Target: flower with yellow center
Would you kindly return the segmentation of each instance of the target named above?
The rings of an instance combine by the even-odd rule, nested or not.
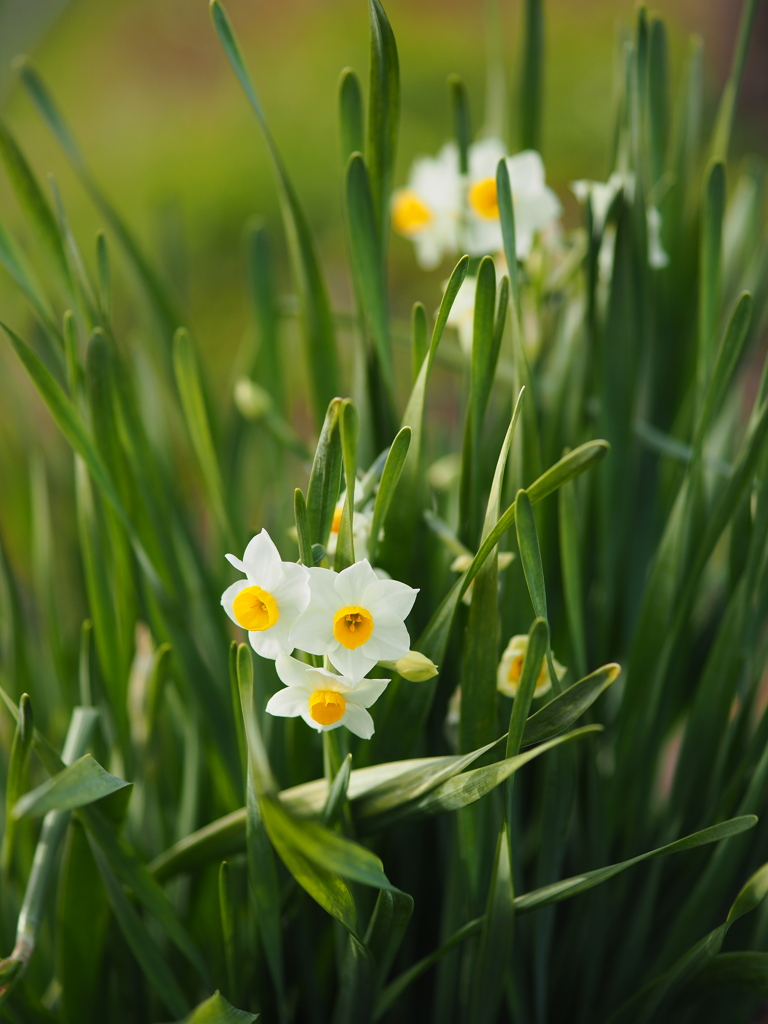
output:
[[[496,137],[475,142],[469,149],[469,169],[467,191],[468,220],[465,239],[466,251],[471,255],[483,256],[502,250],[502,239],[496,181],[497,168],[500,160],[504,159],[508,170],[514,205],[516,248],[517,259],[523,260],[529,255],[536,233],[550,226],[561,214],[561,205],[555,193],[546,185],[544,166],[539,154],[531,149],[507,158],[503,144]]]
[[[368,740],[374,732],[374,723],[368,709],[384,691],[390,680],[384,679],[366,679],[356,682],[347,677],[307,665],[282,653],[276,660],[276,671],[285,687],[271,697],[265,709],[268,713],[281,717],[302,717],[309,726],[319,731],[330,731],[343,725],[356,735]]]
[[[410,648],[410,638],[404,622],[412,607],[418,591],[398,581],[379,578],[368,561],[364,558],[338,573],[319,567],[309,569],[311,597],[308,607],[297,619],[291,632],[291,642],[296,648],[314,654],[327,656],[334,667],[352,680],[361,680],[379,661],[394,661],[406,655]]]
[[[230,618],[249,633],[250,642],[255,651],[265,658],[276,659],[281,652],[289,653],[294,649],[289,641],[291,628],[299,614],[307,607],[310,597],[309,577],[307,568],[290,562],[283,562],[277,549],[266,531],[262,531],[249,542],[242,560],[230,554],[225,555],[231,564],[246,575],[246,579],[238,581],[227,588],[220,600]]]
[[[515,697],[522,673],[523,665],[528,645],[528,635],[513,635],[501,658],[497,672],[497,689],[506,696]],[[544,658],[535,684],[534,697],[538,697],[549,691],[552,685],[546,658]],[[553,662],[558,680],[564,676],[567,670],[553,657]]]
[[[461,202],[461,182],[457,150],[454,143],[447,143],[436,157],[422,157],[413,164],[407,186],[395,192],[392,198],[392,221],[395,231],[413,241],[418,262],[426,270],[438,265],[445,254],[455,254],[459,249],[458,231]]]

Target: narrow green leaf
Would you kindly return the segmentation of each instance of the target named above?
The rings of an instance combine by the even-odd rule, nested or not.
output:
[[[345,881],[331,870],[322,858],[317,862],[305,851],[301,827],[294,824],[272,799],[265,799],[261,806],[262,816],[272,844],[288,870],[301,887],[328,913],[342,924],[352,934],[356,934],[357,914],[353,896]],[[321,840],[312,844],[312,852],[316,854],[318,845],[322,851],[323,845]],[[322,829],[324,835],[328,830]]]
[[[388,232],[389,205],[397,142],[400,99],[399,66],[396,43],[388,18],[379,0],[369,0],[370,30],[370,71],[366,147],[365,157],[369,170],[373,205],[378,217],[380,239],[385,240]]]
[[[235,990],[235,939],[234,912],[228,864],[226,860],[221,862],[218,879],[219,907],[228,991],[232,995]]]
[[[51,811],[45,816],[32,863],[32,867],[18,916],[14,948],[11,956],[2,961],[3,983],[0,987],[0,1000],[4,1000],[23,975],[35,950],[38,932],[47,909],[62,840],[70,819],[68,811]],[[62,769],[81,756],[89,741],[99,713],[93,709],[76,707],[72,713],[61,758],[50,750],[50,763]],[[20,712],[3,690],[2,696],[17,721],[22,721]],[[37,751],[48,749],[37,742],[37,730],[33,730],[34,741]]]
[[[411,326],[411,373],[414,383],[417,378],[427,352],[427,315],[423,303],[417,302],[413,306]]]
[[[663,175],[668,136],[669,86],[668,51],[666,31],[663,21],[657,17],[650,20],[648,56],[647,91],[648,133],[651,174],[650,186],[655,185]]]
[[[467,175],[469,167],[469,149],[472,139],[471,122],[467,89],[461,77],[452,73],[448,78],[449,91],[453,116],[453,127],[459,158],[459,170],[461,175]]]
[[[342,71],[339,86],[339,106],[341,137],[341,149],[342,159],[345,166],[353,153],[362,152],[364,145],[364,105],[360,81],[355,71],[351,68],[346,68]]]
[[[711,143],[711,155],[713,159],[723,161],[727,160],[733,120],[739,91],[746,63],[747,53],[758,5],[756,0],[745,0],[742,11],[736,48],[730,73],[722,95]]]
[[[752,297],[747,291],[740,295],[734,308],[715,358],[704,396],[695,434],[694,446],[698,448],[703,442],[705,436],[722,404],[743,351],[752,320],[753,306]]]
[[[13,814],[16,819],[26,816],[38,816],[53,810],[71,810],[99,800],[131,784],[107,773],[90,754],[85,754],[62,772],[49,779],[19,799],[14,807]]]
[[[355,562],[353,531],[354,503],[357,463],[359,420],[356,407],[351,400],[344,400],[340,413],[340,437],[346,487],[345,498],[337,540],[334,562],[334,570],[338,572]]]
[[[768,953],[751,951],[739,952],[721,953],[714,958],[701,973],[697,982],[697,988],[708,993],[721,990],[736,991],[768,997]]]
[[[331,826],[338,820],[341,815],[347,797],[351,771],[352,755],[347,753],[338,770],[328,791],[328,795],[322,812],[321,821],[324,826]]]
[[[5,124],[0,120],[0,156],[3,160],[12,186],[21,206],[29,220],[34,226],[36,236],[42,243],[66,287],[71,291],[72,283],[62,237],[56,218],[21,150]]]
[[[527,763],[551,749],[562,744],[602,730],[602,726],[592,724],[548,741],[526,752],[490,765],[466,772],[447,781],[405,809],[407,815],[427,815],[456,810],[474,803],[508,778]]]
[[[214,995],[198,1005],[191,1013],[176,1023],[178,1024],[251,1024],[258,1019],[259,1015],[237,1009],[230,1004],[217,990]]]
[[[537,679],[549,645],[549,629],[546,620],[542,618],[535,618],[528,635],[528,644],[523,662],[522,672],[513,704],[508,732],[505,757],[510,758],[516,756],[524,742],[529,710],[534,694]]]
[[[412,432],[410,427],[404,425],[395,437],[389,450],[382,474],[375,502],[369,541],[369,561],[374,564],[380,534],[382,529],[408,454],[411,440]]]
[[[299,487],[294,490],[294,512],[299,551],[300,562],[306,566],[313,566],[312,543],[306,502],[303,493]]]
[[[699,346],[697,356],[697,388],[701,403],[714,361],[715,337],[721,301],[721,257],[723,220],[725,205],[725,169],[723,163],[714,163],[708,171],[702,214],[699,280]]]
[[[5,331],[14,349],[70,446],[82,457],[95,481],[126,524],[127,519],[110,477],[99,456],[95,446],[76,411],[64,392],[29,346],[4,324],[0,324]]]
[[[621,862],[548,885],[543,888],[517,897],[515,901],[516,909],[520,912],[536,909],[569,898],[594,887],[642,861],[674,853],[683,852],[737,835],[753,827],[757,820],[754,816],[747,815],[729,820],[692,834],[674,842]]]
[[[99,304],[105,319],[109,319],[112,305],[111,298],[111,273],[108,246],[104,232],[99,230],[96,235],[96,246]]]
[[[523,37],[523,51],[521,65],[519,123],[520,150],[532,149],[541,151],[541,127],[543,100],[544,72],[544,13],[542,0],[525,0],[525,11]]]
[[[374,202],[368,169],[361,153],[353,153],[348,162],[346,173],[346,194],[351,264],[358,301],[374,344],[378,370],[382,376],[387,391],[392,397],[394,386],[388,316],[388,304],[383,262],[381,256],[381,229]]]
[[[10,869],[14,852],[15,822],[12,810],[25,788],[28,758],[34,736],[34,725],[31,701],[29,695],[24,693],[19,700],[18,718],[13,738],[7,772],[5,802],[6,807],[5,826],[0,863],[5,877]]]
[[[294,275],[301,301],[306,353],[314,409],[317,422],[321,423],[328,404],[340,391],[338,365],[331,313],[327,293],[307,220],[271,134],[259,101],[251,81],[227,16],[218,0],[211,0],[210,8],[215,29],[226,55],[259,123],[271,157],[279,188],[284,221],[290,249]]]
[[[521,745],[526,746],[544,741],[570,727],[594,702],[601,693],[617,679],[622,669],[616,664],[609,664],[597,670],[562,692],[527,720],[522,738]]]
[[[236,670],[240,693],[240,701],[249,758],[249,763],[253,776],[253,783],[257,795],[270,794],[276,791],[276,786],[270,765],[267,752],[254,710],[253,691],[253,660],[250,646],[241,643],[237,648],[236,663]]]
[[[512,950],[514,915],[514,891],[506,826],[502,826],[499,835],[485,916],[475,968],[472,1021],[478,1024],[491,1024],[498,1019],[498,1012],[507,978]]]
[[[61,357],[62,333],[58,325],[50,303],[36,275],[22,251],[15,243],[4,227],[0,224],[0,262],[26,297],[40,322],[50,338],[55,339],[55,347],[51,346],[51,356],[58,361]]]
[[[136,853],[118,831],[119,824],[112,821],[95,807],[87,805],[78,809],[77,814],[87,831],[92,850],[99,848],[110,871],[117,880],[131,890],[144,907],[154,916],[172,941],[195,969],[202,983],[209,985],[208,965],[183,924],[166,894]]]
[[[222,534],[226,541],[234,545],[235,538],[224,500],[223,487],[219,465],[213,441],[204,395],[199,365],[191,337],[186,329],[180,327],[174,335],[173,348],[173,359],[175,375],[186,423],[212,507],[217,517]]]
[[[107,858],[97,843],[91,840],[91,849],[114,914],[127,943],[147,979],[158,996],[169,1011],[175,1015],[185,1015],[188,1009],[188,1000],[151,934],[134,908],[113,871]]]
[[[339,420],[342,406],[342,399],[334,398],[328,406],[310,473],[307,497],[307,507],[312,544],[326,545],[329,537],[336,505],[339,495],[342,466],[342,452]]]
[[[558,499],[558,523],[562,584],[571,641],[577,675],[582,676],[586,673],[587,658],[581,556],[581,543],[576,489],[574,483],[569,483],[560,488]]]
[[[458,946],[481,931],[485,919],[484,916],[469,922],[458,930],[437,949],[405,971],[386,987],[377,1000],[374,1013],[374,1021],[378,1021],[399,997],[405,989],[442,958]]]
[[[521,562],[534,612],[538,618],[547,620],[547,606],[542,559],[531,502],[526,492],[521,490],[517,494],[515,501],[516,509],[515,522]]]
[[[365,944],[370,950],[376,965],[377,980],[380,986],[388,975],[403,939],[413,911],[414,901],[410,895],[396,890],[380,889],[365,937]]]
[[[56,931],[58,939],[55,952],[56,975],[61,984],[61,1011],[64,1024],[83,1024],[94,1020],[100,996],[99,980],[103,965],[106,938],[110,917],[109,904],[85,833],[80,823],[75,820],[70,823],[66,844],[63,851],[61,872],[59,877],[56,918]]]
[[[507,264],[510,282],[514,315],[520,317],[520,286],[519,282],[513,195],[510,184],[508,167],[505,160],[500,160],[497,166],[496,176],[498,204],[504,251]]]

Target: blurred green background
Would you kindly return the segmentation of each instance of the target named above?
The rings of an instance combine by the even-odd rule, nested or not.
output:
[[[29,52],[60,105],[97,178],[179,294],[197,338],[214,398],[221,407],[231,401],[232,361],[249,327],[243,244],[244,224],[256,214],[270,227],[281,266],[280,291],[289,292],[275,188],[259,131],[215,38],[205,0],[0,0],[0,93],[4,116],[41,179],[50,171],[59,183],[75,234],[89,258],[100,219],[28,99],[15,82],[10,60],[17,52]],[[229,0],[227,5],[277,141],[309,214],[336,308],[351,309],[351,290],[345,266],[336,103],[339,72],[347,64],[367,75],[368,24],[365,0]],[[506,77],[508,143],[515,150],[515,102],[522,3],[498,0],[500,30],[490,32],[485,0],[390,0],[386,7],[398,41],[402,83],[402,114],[397,181],[402,184],[415,155],[435,152],[451,133],[446,76],[457,71],[468,84],[475,127],[483,127],[488,39],[503,57]],[[606,178],[613,111],[613,74],[620,37],[633,23],[634,6],[624,0],[550,0],[547,6],[544,154],[549,179],[564,201],[566,223],[575,223],[579,212],[567,186],[573,178]],[[71,463],[53,424],[7,345],[0,348],[0,528],[22,578],[29,573],[22,553],[29,550],[29,458],[36,449],[46,449],[55,518],[71,488]],[[741,3],[718,0],[666,0],[653,8],[668,22],[673,88],[692,31],[704,38],[708,97],[713,104],[727,72]],[[766,5],[761,5],[741,99],[734,154],[766,149]],[[446,266],[428,276],[417,268],[409,242],[393,238],[391,268],[396,316],[406,317],[416,297],[435,308]],[[116,337],[127,346],[149,327],[135,318],[131,280],[124,281],[118,250],[113,246]],[[0,175],[1,219],[38,267],[38,255],[5,179]],[[13,283],[0,271],[0,318],[26,337],[31,320]],[[75,534],[69,510],[54,525],[69,552]]]

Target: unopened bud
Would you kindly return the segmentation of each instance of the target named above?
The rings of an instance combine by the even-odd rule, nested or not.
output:
[[[407,655],[393,662],[380,662],[380,666],[394,671],[405,679],[415,682],[422,682],[434,677],[438,672],[438,668],[429,658],[417,651],[409,651]]]
[[[234,401],[241,414],[247,419],[258,420],[268,413],[272,407],[272,398],[266,390],[248,378],[243,377],[237,380],[234,390]]]

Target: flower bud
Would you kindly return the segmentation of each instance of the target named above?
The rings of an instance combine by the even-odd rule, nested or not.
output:
[[[406,655],[395,661],[386,661],[378,663],[383,667],[395,672],[405,679],[415,682],[420,682],[428,680],[438,674],[438,668],[429,658],[417,651],[410,650]]]
[[[234,390],[234,398],[235,404],[244,418],[251,420],[259,420],[272,409],[272,399],[268,392],[248,378],[244,377],[237,380]]]

